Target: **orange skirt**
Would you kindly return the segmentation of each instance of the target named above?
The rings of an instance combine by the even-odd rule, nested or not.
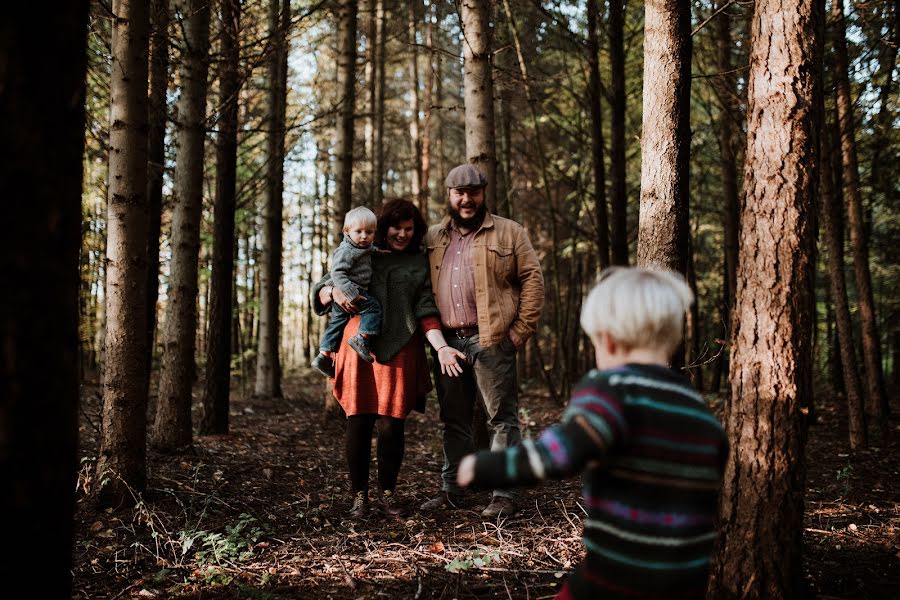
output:
[[[415,408],[419,399],[423,399],[433,387],[424,348],[424,335],[417,329],[408,342],[392,360],[385,364],[379,362],[369,363],[361,359],[346,342],[358,333],[360,317],[352,317],[346,325],[338,352],[335,357],[336,375],[334,389],[334,396],[348,416],[360,414],[373,414],[403,419]]]

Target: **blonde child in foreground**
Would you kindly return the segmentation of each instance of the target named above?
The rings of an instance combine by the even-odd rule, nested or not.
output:
[[[594,344],[597,368],[585,375],[575,390],[560,423],[545,430],[539,438],[500,452],[483,452],[468,456],[459,464],[458,483],[462,486],[474,484],[490,487],[533,484],[544,479],[582,474],[584,500],[588,515],[583,525],[586,556],[558,594],[558,599],[629,598],[704,598],[714,538],[717,498],[727,453],[727,442],[722,426],[687,379],[668,367],[669,358],[681,342],[685,314],[694,298],[680,274],[634,268],[606,269],[584,303],[580,323]]]

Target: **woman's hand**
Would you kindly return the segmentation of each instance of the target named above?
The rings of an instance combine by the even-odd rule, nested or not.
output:
[[[444,345],[437,352],[442,374],[452,377],[459,376],[462,372],[462,366],[458,359],[465,360],[465,354],[449,345]]]
[[[333,294],[334,289],[335,289],[333,285],[325,285],[319,289],[318,298],[323,307],[327,307],[331,304],[334,299]]]
[[[333,287],[332,296],[334,301],[347,313],[355,313],[359,310],[355,303],[357,299],[362,298],[360,296],[351,300],[337,287]]]
[[[463,458],[459,464],[457,472],[457,482],[460,486],[466,487],[474,481],[475,473],[475,464],[476,462],[475,455],[469,454]]]

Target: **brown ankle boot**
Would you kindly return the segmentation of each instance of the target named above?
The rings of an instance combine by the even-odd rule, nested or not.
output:
[[[355,518],[363,518],[367,516],[369,508],[368,497],[367,491],[358,491],[355,495],[352,505],[348,513],[349,516]]]

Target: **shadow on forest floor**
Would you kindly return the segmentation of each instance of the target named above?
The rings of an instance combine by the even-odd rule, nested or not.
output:
[[[471,494],[463,511],[421,514],[414,509],[438,489],[441,459],[436,402],[431,397],[425,416],[414,412],[407,423],[406,457],[397,492],[410,509],[404,518],[388,518],[376,512],[362,522],[343,517],[350,501],[343,447],[343,422],[322,420],[322,379],[305,372],[286,379],[284,400],[273,401],[232,396],[230,435],[197,437],[192,454],[172,456],[148,454],[148,490],[136,508],[97,511],[85,496],[96,451],[100,406],[96,387],[84,386],[80,450],[83,462],[75,527],[75,598],[334,599],[365,598],[553,598],[567,571],[581,558],[581,508],[578,480],[548,484],[522,493],[522,512],[503,522],[482,522],[479,512],[488,499],[487,493]],[[819,410],[820,422],[811,429],[808,448],[809,475],[804,553],[810,584],[820,598],[900,598],[897,444],[849,457],[841,407],[826,403]],[[560,411],[540,389],[528,389],[521,400],[523,425],[533,434],[559,417]]]

